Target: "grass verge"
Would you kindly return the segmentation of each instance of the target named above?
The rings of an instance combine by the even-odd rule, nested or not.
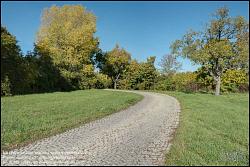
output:
[[[249,94],[231,94],[216,96],[209,94],[201,94],[197,93],[193,94],[189,94],[178,92],[158,92],[167,94],[177,98],[181,104],[180,124],[176,131],[170,151],[167,155],[166,160],[166,165],[181,165],[179,166],[188,165],[221,165],[219,166],[228,165],[249,165]]]
[[[25,95],[9,97],[1,97],[1,151],[8,150],[22,146],[39,139],[63,132],[71,128],[73,128],[85,123],[98,119],[118,111],[126,108],[142,99],[142,96],[133,93],[108,91],[104,90],[78,90],[80,91],[66,92],[62,92],[39,94]]]

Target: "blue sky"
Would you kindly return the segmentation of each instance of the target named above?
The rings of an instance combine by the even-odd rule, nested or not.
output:
[[[62,6],[65,4],[81,4],[94,13],[97,17],[97,31],[95,35],[100,38],[100,48],[105,51],[111,50],[115,45],[117,43],[131,53],[132,57],[140,61],[145,61],[148,56],[156,56],[156,67],[158,67],[159,62],[164,54],[170,53],[169,45],[175,40],[181,38],[184,33],[189,29],[200,30],[204,27],[205,23],[211,18],[211,14],[217,9],[224,6],[229,7],[231,16],[243,15],[248,21],[249,17],[249,2],[238,2],[240,1],[228,2],[223,1],[219,2],[157,2],[153,1],[149,2],[120,2],[122,1],[114,2],[94,2],[70,1],[32,2],[28,1],[18,2],[5,2],[1,1],[1,24],[7,27],[10,32],[15,35],[24,54],[25,53],[33,49],[33,44],[35,40],[35,36],[40,24],[40,20],[43,9],[53,5]],[[192,64],[187,60],[179,59],[183,65],[181,71],[192,71],[196,70],[197,66]]]

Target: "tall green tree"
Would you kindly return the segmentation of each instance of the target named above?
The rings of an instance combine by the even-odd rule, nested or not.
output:
[[[243,68],[248,69],[249,53],[248,46],[249,48],[249,24],[242,16],[234,17],[229,17],[229,10],[226,8],[221,8],[216,11],[213,18],[207,25],[203,31],[197,32],[190,30],[181,40],[177,40],[171,45],[172,53],[181,56],[187,57],[195,63],[205,66],[213,77],[216,83],[215,95],[220,95],[221,75],[228,69],[241,69]]]
[[[22,93],[26,86],[25,79],[26,74],[24,70],[24,67],[23,60],[20,47],[18,44],[18,42],[14,36],[8,32],[8,31],[5,27],[1,26],[1,83],[4,83],[8,77],[7,81],[9,82],[9,87],[8,91],[9,90],[11,94]]]
[[[122,76],[122,81],[121,79],[120,84],[122,88],[123,89],[138,89],[138,84],[141,80],[140,73],[141,68],[141,64],[139,63],[135,60],[131,60],[130,64],[127,66],[125,71]]]
[[[112,80],[114,88],[115,89],[117,88],[117,84],[120,78],[125,71],[127,66],[130,64],[131,59],[131,55],[124,49],[119,47],[119,45],[117,44],[114,49],[109,52],[106,53],[102,59],[103,62],[101,67],[101,71],[105,74],[107,74]]]
[[[16,65],[20,62],[20,52],[21,52],[20,48],[17,44],[17,41],[15,37],[8,32],[6,28],[1,26],[1,82],[6,76],[7,75],[13,75],[15,66]]]
[[[34,50],[31,54],[30,56],[26,56],[27,58],[31,59],[27,61],[31,61],[35,70],[34,69],[32,73],[36,72],[37,76],[36,77],[36,82],[33,84],[31,86],[35,93],[36,92],[41,92],[60,91],[65,91],[72,90],[72,86],[70,82],[62,76],[58,67],[54,64],[50,55],[47,51],[38,47],[40,46],[34,45]]]
[[[83,6],[79,5],[72,6],[66,5],[61,7],[53,6],[43,11],[41,26],[37,35],[37,39],[36,44],[40,51],[48,53],[48,56],[50,56],[53,63],[59,70],[62,76],[70,82],[76,89],[82,86],[84,81],[86,80],[81,77],[87,77],[88,70],[94,70],[93,65],[93,55],[97,52],[98,46],[98,39],[93,35],[96,31],[96,17],[90,12],[86,10]]]
[[[156,80],[158,74],[154,65],[156,57],[154,56],[149,56],[147,59],[147,61],[141,64],[140,72],[141,74],[142,81],[140,85],[139,84],[139,89],[143,89],[148,90],[154,88],[154,87]]]
[[[127,67],[121,78],[122,78],[121,82],[120,83],[122,88],[125,89],[133,89],[148,90],[153,88],[155,84],[158,74],[154,65],[155,59],[155,57],[151,56],[152,57],[148,57],[146,62],[143,62],[139,63],[135,60],[132,60],[130,64]]]

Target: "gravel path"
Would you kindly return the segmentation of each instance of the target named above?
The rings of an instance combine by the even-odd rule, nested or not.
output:
[[[180,107],[178,102],[175,98],[165,95],[155,93],[134,91],[135,92],[144,96],[143,100],[125,110],[118,112],[106,117],[89,123],[77,128],[69,130],[64,133],[41,140],[24,147],[8,152],[3,152],[1,155],[1,165],[106,165],[163,165],[164,161],[165,155],[170,146],[170,141],[173,133],[178,124]]]

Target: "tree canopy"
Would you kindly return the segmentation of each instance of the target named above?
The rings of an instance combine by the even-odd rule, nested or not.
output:
[[[237,17],[230,17],[228,8],[221,8],[216,11],[212,20],[206,26],[203,31],[198,32],[191,30],[186,34],[185,34],[181,40],[177,40],[172,44],[171,48],[173,54],[189,58],[191,60],[195,63],[201,64],[203,66],[207,66],[211,74],[216,82],[216,90],[215,94],[219,96],[220,90],[221,75],[228,69],[239,68],[248,68],[249,52],[248,48],[249,46],[249,25],[247,21],[241,16]]]
[[[65,77],[76,89],[81,85],[82,77],[87,77],[90,73],[94,71],[93,60],[93,55],[97,52],[98,46],[98,39],[93,35],[96,31],[96,17],[90,12],[86,10],[83,6],[79,5],[72,6],[66,5],[62,7],[52,6],[51,8],[43,10],[42,21],[39,31],[37,35],[37,39],[36,43],[37,49],[44,53],[45,52],[50,56],[52,61],[58,68],[63,77]]]
[[[9,33],[5,27],[1,26],[1,86],[4,85],[8,85],[8,89],[7,87],[8,93],[6,94],[12,94],[17,93],[25,89],[25,68],[23,62],[23,60],[20,47],[17,40],[16,41],[16,37]],[[2,91],[1,94],[5,94]],[[9,83],[5,83],[5,81],[7,82]]]
[[[220,91],[225,92],[229,91],[234,92],[244,92],[249,90],[249,24],[243,16],[231,17],[227,8],[221,8],[216,11],[212,18],[201,31],[196,31],[190,30],[179,40],[174,41],[171,47],[172,52],[163,56],[160,63],[161,71],[158,71],[155,67],[156,56],[149,56],[146,61],[139,62],[124,48],[121,47],[117,44],[111,51],[103,51],[99,46],[99,39],[95,37],[96,27],[96,18],[94,14],[88,11],[81,5],[66,5],[61,7],[55,6],[43,10],[41,23],[34,46],[33,51],[29,51],[26,55],[22,53],[15,36],[9,33],[5,27],[1,26],[1,96],[39,92],[64,91],[69,91],[77,89],[105,88],[145,90],[153,89],[162,90],[172,90],[190,92],[202,91],[209,92],[215,89],[215,94],[219,95]],[[201,65],[199,69],[193,72],[179,72],[181,64],[177,60],[178,56],[189,58],[194,63]]]
[[[125,72],[127,65],[129,65],[131,60],[131,55],[124,49],[119,47],[119,45],[117,44],[114,49],[109,52],[108,52],[105,54],[104,55],[103,60],[102,58],[103,63],[101,67],[102,68],[101,71],[111,77],[112,81],[113,81],[114,89],[116,89],[117,83],[123,73]]]

